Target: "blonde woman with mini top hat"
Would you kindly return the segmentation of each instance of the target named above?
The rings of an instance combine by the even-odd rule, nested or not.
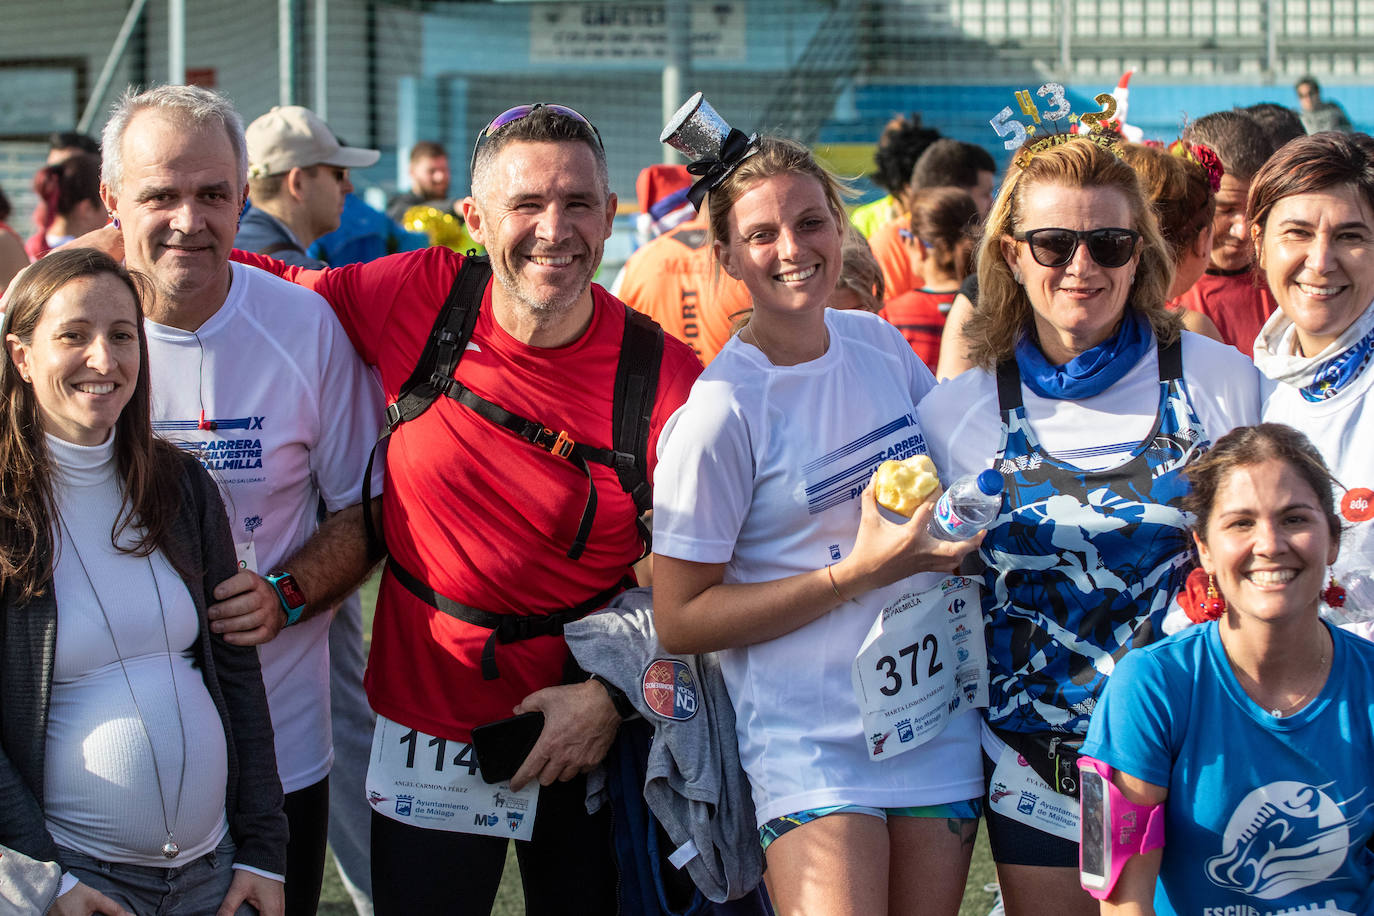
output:
[[[236,563],[224,507],[212,481],[194,458],[153,436],[139,281],[103,254],[87,249],[57,251],[28,269],[11,290],[5,322],[6,357],[0,370],[5,417],[0,426],[0,682],[0,844],[64,867],[62,891],[51,911],[64,916],[147,914],[282,914],[286,832],[270,722],[256,649],[231,646],[209,631],[206,615],[213,585],[234,574]]]
[[[749,324],[720,351],[664,431],[655,496],[655,621],[663,645],[674,652],[718,652],[736,713],[741,760],[749,778],[766,859],[768,893],[779,914],[957,914],[980,810],[976,714],[953,715],[938,734],[903,754],[871,754],[850,674],[865,636],[884,606],[938,582],[975,543],[935,541],[927,532],[928,503],[905,525],[881,516],[869,480],[881,456],[924,451],[913,405],[934,386],[933,378],[895,328],[872,313],[826,309],[841,269],[844,219],[838,187],[805,147],[789,140],[735,136],[712,164],[701,164],[715,252],[722,269],[748,286],[754,309]]]

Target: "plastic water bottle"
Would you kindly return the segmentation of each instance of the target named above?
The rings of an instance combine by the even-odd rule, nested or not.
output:
[[[929,533],[936,538],[948,541],[961,541],[974,537],[991,523],[1000,512],[1003,481],[998,471],[989,469],[976,474],[967,474],[957,479],[939,498],[928,526]]]

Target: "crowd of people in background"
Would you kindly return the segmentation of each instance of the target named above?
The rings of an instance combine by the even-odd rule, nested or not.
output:
[[[648,166],[638,177],[638,246],[613,281],[594,283],[617,211],[602,137],[587,116],[557,103],[522,104],[496,115],[476,139],[466,197],[453,197],[448,150],[427,140],[409,150],[410,185],[379,214],[354,195],[353,175],[382,154],[346,144],[309,108],[283,105],[246,123],[224,95],[188,85],[125,92],[100,137],[54,134],[27,240],[0,192],[0,286],[6,286],[0,386],[0,902],[18,912],[306,916],[317,911],[328,843],[359,914],[490,913],[512,839],[528,914],[668,913],[683,900],[714,914],[958,914],[980,821],[986,825],[1004,914],[1374,912],[1374,433],[1362,423],[1374,356],[1374,143],[1304,76],[1297,111],[1270,103],[1195,117],[1169,142],[1127,142],[1121,121],[1025,141],[1008,166],[914,114],[895,116],[876,141],[876,201],[847,209],[848,188],[798,141],[735,130],[696,95],[663,133],[693,164]],[[991,471],[1003,482],[996,511],[978,532],[940,535],[933,496],[905,520],[880,505],[870,480],[879,462],[929,456],[944,486]],[[646,607],[607,630],[638,641],[644,670],[606,673],[607,639],[577,628],[628,593]],[[382,564],[368,655],[357,587]]]

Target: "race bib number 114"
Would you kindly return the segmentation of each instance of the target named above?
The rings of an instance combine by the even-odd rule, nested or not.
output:
[[[366,781],[368,800],[374,811],[393,820],[423,828],[526,840],[532,836],[540,785],[534,780],[519,792],[512,792],[508,782],[488,785],[482,778],[470,743],[431,736],[378,715]]]

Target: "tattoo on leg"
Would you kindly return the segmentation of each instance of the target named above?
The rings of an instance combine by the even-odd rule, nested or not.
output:
[[[978,819],[949,818],[946,822],[948,830],[952,833],[960,836],[962,846],[971,849],[975,843],[978,825]]]

